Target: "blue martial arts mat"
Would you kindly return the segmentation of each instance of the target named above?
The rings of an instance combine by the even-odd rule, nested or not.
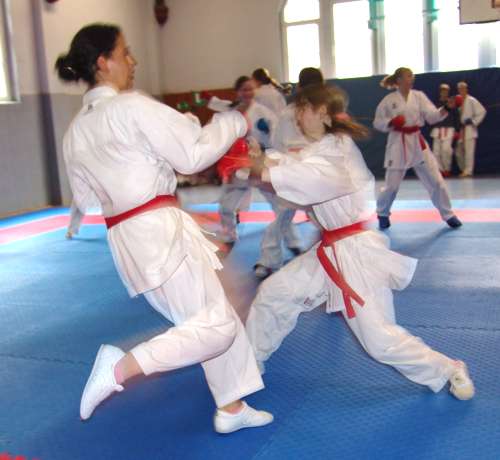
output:
[[[130,384],[125,391],[102,404],[88,422],[79,421],[79,398],[100,343],[111,343],[127,349],[171,326],[141,298],[129,299],[114,268],[102,225],[84,225],[78,238],[68,242],[60,230],[0,246],[0,451],[41,460],[270,459],[463,459],[498,460],[500,454],[500,222],[468,223],[455,232],[438,223],[407,222],[394,224],[389,232],[394,249],[420,259],[416,275],[408,289],[394,295],[398,322],[442,352],[466,361],[476,384],[477,396],[470,402],[459,402],[444,391],[436,394],[405,379],[391,368],[374,362],[362,350],[339,315],[326,315],[322,308],[300,318],[297,327],[267,364],[266,389],[247,398],[250,404],[272,411],[276,421],[269,426],[225,435],[215,434],[210,423],[215,409],[199,365]],[[225,262],[228,269],[221,276],[238,310],[245,313],[257,285],[250,271],[258,256],[262,224],[249,223],[240,225],[240,240]],[[300,224],[300,231],[312,243],[315,232],[309,224]]]

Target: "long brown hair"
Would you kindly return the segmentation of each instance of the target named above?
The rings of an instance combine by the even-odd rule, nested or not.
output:
[[[404,73],[409,72],[409,73],[413,73],[411,69],[404,67],[400,67],[396,69],[396,71],[391,75],[389,75],[385,77],[381,80],[380,85],[381,86],[387,89],[392,89],[396,87],[397,87],[397,80],[402,77]]]
[[[368,137],[370,130],[346,115],[348,100],[347,94],[338,87],[330,87],[323,85],[312,85],[304,87],[296,96],[295,103],[298,108],[304,107],[308,105],[312,106],[313,110],[317,110],[322,106],[326,106],[327,112],[332,121],[331,126],[325,124],[325,129],[327,133],[336,134],[346,134],[358,140]]]

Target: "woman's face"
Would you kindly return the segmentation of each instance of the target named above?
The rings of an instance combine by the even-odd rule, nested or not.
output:
[[[242,102],[246,104],[249,104],[254,99],[255,91],[255,85],[254,81],[251,79],[241,85],[241,86],[237,92],[238,99]]]
[[[326,114],[326,106],[322,106],[315,110],[311,104],[307,104],[307,105],[296,108],[295,115],[298,124],[303,134],[311,138],[320,138],[325,132],[325,126],[324,126]]]
[[[135,73],[135,69],[137,62],[131,53],[123,34],[120,34],[117,39],[116,45],[109,58],[104,58],[105,64],[101,69],[102,81],[112,83],[117,89],[121,91],[133,88]]]
[[[410,90],[413,86],[415,78],[413,73],[410,71],[404,71],[402,75],[398,78],[397,82],[399,89],[404,90]]]

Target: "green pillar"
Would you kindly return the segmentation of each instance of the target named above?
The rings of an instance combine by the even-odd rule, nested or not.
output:
[[[439,69],[438,52],[438,31],[437,24],[434,23],[438,18],[439,11],[436,7],[436,0],[424,0],[423,5],[424,31],[424,35],[425,71],[435,71]]]
[[[372,48],[373,62],[373,74],[385,74],[385,43],[384,20],[385,19],[384,12],[384,0],[368,0],[369,2],[370,18],[367,26],[372,30],[373,36]]]

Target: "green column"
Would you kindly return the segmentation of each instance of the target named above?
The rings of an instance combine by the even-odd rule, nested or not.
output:
[[[367,26],[373,31],[372,55],[373,53],[373,74],[381,74],[385,73],[385,50],[384,11],[384,0],[368,0],[369,2],[370,18]]]

